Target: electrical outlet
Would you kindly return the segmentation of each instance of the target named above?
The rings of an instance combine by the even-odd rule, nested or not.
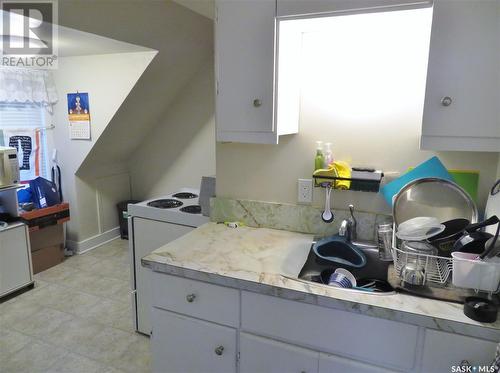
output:
[[[298,203],[312,203],[313,195],[313,186],[312,179],[298,179]]]

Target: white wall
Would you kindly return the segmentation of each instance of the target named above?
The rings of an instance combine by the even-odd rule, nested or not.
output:
[[[96,187],[103,184],[109,185],[109,177],[118,177],[117,183],[121,183],[127,172],[126,167],[118,164],[110,165],[104,173],[88,178],[84,181],[76,177],[77,170],[124,100],[154,56],[156,52],[139,52],[137,53],[105,54],[101,55],[68,57],[60,58],[58,69],[54,71],[54,78],[59,96],[59,101],[54,107],[53,123],[56,127],[53,131],[53,141],[58,151],[58,158],[62,173],[63,192],[65,200],[70,201],[71,215],[71,220],[68,224],[68,240],[73,241],[79,241],[99,234],[111,226],[117,226],[117,220],[116,216],[110,221],[110,214],[98,215],[99,209],[98,201],[103,199]],[[70,140],[68,122],[66,93],[89,92],[89,101],[91,117],[91,140]],[[116,193],[116,198],[130,197],[130,186],[126,188],[129,192],[125,193],[120,185],[120,193]]]
[[[163,195],[177,190],[182,187],[199,188],[201,176],[215,174],[215,135],[213,58],[210,58],[174,100],[159,124],[150,132],[133,154],[129,161],[130,172],[132,184],[132,194],[134,199],[145,199]]]
[[[390,138],[398,143],[392,144],[382,137],[367,135],[376,142],[371,144],[366,141],[359,141],[358,137],[364,135],[359,132],[346,137],[340,136],[335,129],[326,130],[328,123],[323,122],[323,127],[320,122],[313,128],[302,124],[301,133],[281,139],[279,145],[217,144],[216,152],[217,178],[217,195],[223,197],[248,199],[286,203],[297,203],[297,178],[311,178],[315,153],[314,140],[326,136],[337,140],[339,145],[334,148],[336,159],[351,159],[353,164],[364,166],[374,166],[387,171],[402,171],[425,160],[436,153],[449,169],[480,170],[479,208],[484,208],[487,190],[493,184],[494,176],[497,172],[498,157],[496,153],[437,153],[418,150],[418,135],[415,131],[406,136],[395,135]],[[380,195],[372,193],[341,191],[334,191],[333,196],[333,207],[338,208],[345,208],[352,202],[357,209],[365,211],[390,213],[390,210]],[[314,205],[319,206],[324,203],[324,189],[314,188]]]

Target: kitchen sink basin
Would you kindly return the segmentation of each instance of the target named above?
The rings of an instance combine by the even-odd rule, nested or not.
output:
[[[388,282],[388,270],[391,262],[379,260],[378,253],[378,249],[375,244],[362,242],[347,242],[341,238],[337,238],[320,248],[317,247],[315,252],[313,243],[306,261],[298,276],[298,280],[323,284],[328,284],[328,280],[331,274],[338,268],[344,268],[351,272],[355,277],[358,283],[358,288],[366,287],[366,289],[340,289],[348,291],[358,291],[369,294],[392,294],[395,290]],[[354,256],[345,260],[341,260],[333,262],[327,258],[335,256],[335,252],[344,253],[349,246],[354,247]],[[364,253],[363,265],[358,265],[361,261],[356,256],[356,251]],[[329,255],[321,255],[326,253]]]

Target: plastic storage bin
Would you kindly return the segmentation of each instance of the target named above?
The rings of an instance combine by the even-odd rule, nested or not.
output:
[[[452,254],[453,262],[452,283],[457,287],[466,288],[491,292],[497,292],[500,281],[500,258],[496,258],[486,261],[475,260],[477,254],[454,252]]]
[[[128,241],[128,223],[127,219],[128,205],[131,204],[135,204],[139,202],[141,202],[137,200],[125,200],[127,201],[122,201],[117,204],[118,217],[120,230],[120,235],[121,239],[127,239]]]

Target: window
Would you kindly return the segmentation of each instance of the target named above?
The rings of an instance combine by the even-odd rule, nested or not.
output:
[[[5,146],[17,147],[20,170],[20,177],[22,182],[26,182],[40,176],[50,179],[50,172],[49,165],[46,130],[46,108],[41,105],[31,104],[9,103],[0,103],[0,145]]]
[[[300,107],[300,124],[323,133],[329,131],[337,138],[350,138],[354,133],[363,135],[358,137],[358,141],[366,141],[363,148],[375,150],[391,148],[394,140],[390,134],[397,133],[407,141],[403,147],[401,137],[399,143],[405,150],[414,144],[419,135],[423,108],[432,16],[432,7],[424,8],[348,14],[341,12],[334,16],[299,19],[283,19],[279,24],[278,120],[298,120]],[[351,149],[336,142],[336,153],[349,156]],[[371,159],[367,157],[366,162],[370,163]]]

